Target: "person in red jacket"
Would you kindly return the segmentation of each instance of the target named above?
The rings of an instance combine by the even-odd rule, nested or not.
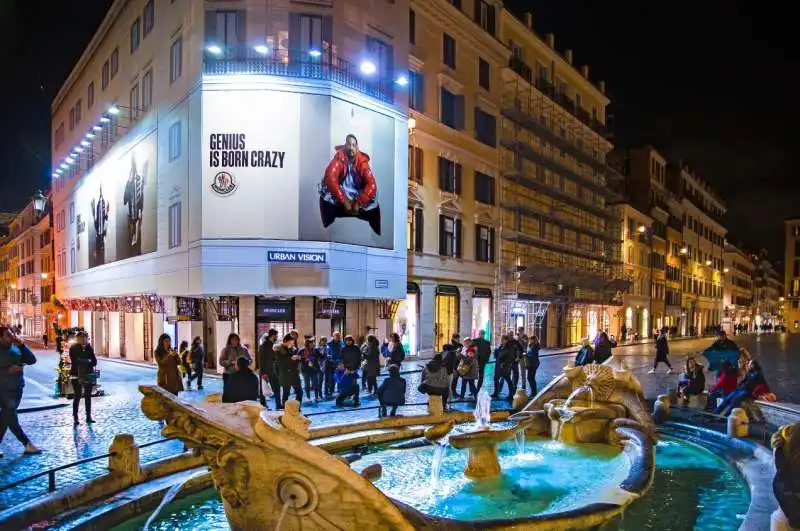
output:
[[[738,370],[727,360],[722,362],[718,378],[716,384],[709,389],[707,405],[707,409],[714,409],[717,405],[716,403],[718,398],[724,398],[737,389],[738,385]]]
[[[377,235],[381,235],[380,207],[377,200],[377,184],[369,164],[370,156],[359,150],[357,138],[352,134],[347,134],[345,146],[337,146],[334,156],[326,168],[320,189],[320,207],[322,223],[326,229],[339,217],[354,217],[367,221],[372,229]]]

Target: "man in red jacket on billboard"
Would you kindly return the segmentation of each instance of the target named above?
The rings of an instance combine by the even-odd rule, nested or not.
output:
[[[377,235],[381,235],[380,207],[377,200],[377,187],[375,178],[369,165],[370,158],[366,153],[359,151],[357,137],[348,133],[344,146],[337,146],[335,154],[325,171],[320,191],[320,205],[322,224],[326,229],[339,217],[354,217],[367,221],[372,229]]]

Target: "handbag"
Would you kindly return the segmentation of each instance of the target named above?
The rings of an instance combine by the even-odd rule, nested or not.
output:
[[[462,359],[456,369],[458,374],[462,377],[466,375],[470,372],[472,368],[472,364]]]
[[[267,379],[261,378],[261,385],[262,395],[267,398],[274,396],[274,392],[273,391],[270,383]]]

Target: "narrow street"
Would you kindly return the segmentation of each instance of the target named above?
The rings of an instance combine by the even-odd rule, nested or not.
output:
[[[140,410],[138,384],[155,382],[155,367],[126,364],[100,358],[101,384],[107,395],[93,399],[93,415],[97,423],[91,426],[82,425],[73,429],[71,406],[22,413],[20,417],[23,427],[31,439],[44,450],[38,456],[22,456],[21,447],[10,432],[0,446],[6,457],[0,459],[0,487],[41,471],[92,456],[106,453],[115,434],[130,432],[140,444],[160,439],[160,425],[147,419]],[[800,389],[797,385],[800,373],[800,335],[777,335],[743,336],[733,338],[742,346],[746,346],[761,363],[770,386],[781,401],[800,403]],[[615,357],[623,357],[642,383],[647,397],[654,397],[677,383],[678,375],[688,354],[703,350],[710,342],[710,338],[672,342],[670,359],[676,370],[675,374],[667,375],[663,364],[656,375],[647,373],[652,366],[653,344],[621,346],[614,350]],[[38,350],[38,364],[26,368],[26,400],[29,404],[51,402],[57,361],[56,352]],[[366,395],[359,410],[338,409],[332,401],[303,404],[303,411],[310,416],[314,425],[347,422],[376,416],[376,399]],[[77,483],[104,471],[107,460],[99,460],[60,472],[56,476],[58,488]],[[0,492],[0,509],[14,503],[46,492],[47,477],[11,490]],[[543,357],[537,378],[540,387],[554,377],[574,354],[570,353]],[[141,449],[142,462],[179,452],[182,444],[176,441]],[[409,404],[424,404],[426,397],[417,392],[420,374],[406,374]],[[208,377],[205,381],[205,392],[186,392],[182,396],[191,400],[199,400],[206,394],[221,391],[221,379]],[[403,371],[413,371],[422,367],[416,361],[404,365]],[[408,414],[424,411],[425,405],[401,409]],[[492,364],[487,369],[487,381],[491,390]],[[497,401],[494,407],[507,407],[507,402]],[[459,408],[471,408],[471,404],[458,404]]]

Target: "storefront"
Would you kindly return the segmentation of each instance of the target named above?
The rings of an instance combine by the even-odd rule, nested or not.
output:
[[[419,348],[418,322],[419,308],[419,287],[416,283],[409,282],[407,286],[407,292],[406,299],[399,301],[393,320],[392,326],[392,330],[399,335],[406,354],[411,355],[417,355]]]
[[[587,336],[588,338],[593,339],[595,338],[597,334],[599,329],[598,316],[598,312],[595,310],[589,310],[587,313],[587,329],[588,327]]]
[[[476,338],[481,330],[485,331],[485,336],[487,340],[491,341],[492,335],[492,315],[493,309],[492,290],[484,288],[475,288],[473,292],[472,307],[472,316],[471,337]]]
[[[323,336],[330,337],[333,333],[338,332],[344,335],[346,327],[346,299],[322,298],[317,298],[315,302],[315,326],[314,335],[318,337]],[[308,332],[300,331],[301,335]]]
[[[261,338],[271,329],[278,330],[279,341],[285,335],[295,328],[295,303],[293,298],[287,299],[274,299],[261,297],[257,297],[255,306],[256,326],[256,339],[259,343]]]
[[[585,336],[583,332],[583,315],[581,309],[574,308],[570,311],[568,323],[568,345],[576,345],[581,343],[581,341]]]
[[[443,285],[436,286],[435,302],[434,347],[436,352],[441,352],[444,345],[449,343],[451,336],[459,331],[459,292],[457,286]]]

